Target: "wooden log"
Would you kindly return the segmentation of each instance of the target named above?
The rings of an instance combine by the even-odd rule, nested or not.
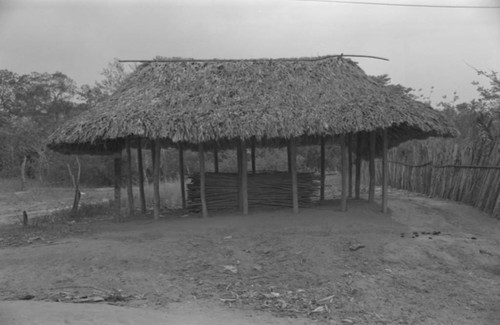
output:
[[[152,152],[152,156],[154,157],[153,164],[153,192],[154,190],[153,201],[154,206],[153,209],[153,214],[154,220],[158,220],[160,216],[160,195],[159,191],[160,175],[160,159],[161,153],[160,140],[151,140]]]
[[[360,199],[361,177],[361,169],[362,159],[361,155],[362,147],[361,148],[362,140],[362,136],[361,132],[357,132],[356,143],[356,158],[355,179],[355,197],[356,199]]]
[[[351,198],[353,197],[353,166],[352,145],[352,135],[350,132],[347,136],[347,140],[348,160],[348,197]]]
[[[325,138],[326,137],[322,136],[320,142],[320,200],[324,202],[325,192]]]
[[[114,157],[114,192],[115,214],[115,221],[120,223],[121,219],[121,189],[122,165],[121,150],[115,154]]]
[[[131,152],[130,139],[126,137],[125,142],[126,151],[127,159],[127,194],[128,210],[128,214],[130,217],[133,216],[134,212],[134,206],[133,189],[132,168],[132,157]]]
[[[180,187],[182,202],[182,208],[186,210],[186,200],[185,185],[184,164],[184,160],[183,147],[182,143],[179,143],[179,169]],[[214,157],[218,156],[216,155],[218,154],[214,153]],[[216,172],[217,174],[218,172],[218,166]]]
[[[373,132],[370,132],[368,136],[369,136],[369,190],[368,201],[370,202],[374,202],[375,196],[375,159],[376,137],[376,131],[371,131]]]
[[[241,178],[242,200],[242,209],[243,215],[248,215],[248,184],[247,161],[247,157],[246,144],[244,140],[240,140],[241,152]]]
[[[348,157],[346,141],[346,136],[343,134],[340,135],[341,153],[341,190],[341,211],[347,211],[347,206],[348,186]]]
[[[264,206],[276,207],[281,206],[293,207],[293,202],[291,193],[292,181],[289,173],[285,172],[271,173],[248,174],[248,184],[249,208],[254,207],[260,208]],[[238,174],[234,173],[230,174],[224,173],[220,174],[210,173],[206,173],[206,197],[208,209],[222,210],[233,209],[238,210],[237,200]],[[299,206],[310,206],[314,198],[318,197],[319,189],[319,179],[317,179],[310,173],[301,173],[297,174],[298,186],[298,194]],[[200,211],[201,206],[200,193],[200,176],[198,174],[190,176],[191,180],[188,193],[189,201],[188,207],[193,211]]]
[[[295,138],[291,138],[289,141],[289,146],[288,144],[289,152],[289,161],[290,169],[292,184],[292,194],[293,208],[293,212],[297,214],[299,211],[298,188],[297,174],[296,163],[296,147]]]
[[[251,162],[252,174],[255,174],[256,172],[256,159],[255,155],[256,151],[255,139],[253,138],[252,137],[251,144]]]
[[[144,185],[144,172],[143,165],[142,148],[141,139],[138,139],[137,144],[138,174],[140,200],[141,213],[145,214],[146,212],[146,203]]]
[[[382,211],[383,213],[387,213],[388,209],[387,205],[388,201],[388,159],[387,155],[388,147],[388,140],[387,129],[383,129],[382,134]]]
[[[214,171],[215,173],[219,173],[219,164],[218,155],[218,151],[217,142],[216,144],[215,142],[213,151],[214,161]]]
[[[199,162],[200,185],[200,197],[201,201],[202,217],[204,218],[208,217],[207,202],[206,203],[205,188],[205,182],[206,184],[205,175],[205,166],[204,147],[203,143],[200,143],[198,148]]]

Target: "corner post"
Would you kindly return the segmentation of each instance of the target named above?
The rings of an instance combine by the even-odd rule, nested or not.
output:
[[[350,132],[347,136],[347,141],[348,161],[348,197],[351,198],[353,197],[353,165],[352,144],[352,135]]]
[[[323,135],[320,140],[320,201],[324,201],[325,197],[325,138]]]

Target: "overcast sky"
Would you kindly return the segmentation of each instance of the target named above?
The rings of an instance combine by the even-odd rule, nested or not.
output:
[[[156,56],[202,58],[268,58],[314,56],[340,53],[370,55],[388,58],[390,62],[368,59],[355,59],[367,73],[373,75],[388,74],[393,82],[417,89],[422,88],[423,95],[429,95],[431,86],[435,87],[432,98],[436,103],[442,95],[450,95],[456,90],[462,102],[476,97],[475,87],[470,83],[475,80],[482,80],[468,64],[479,69],[500,71],[500,9],[470,9],[428,8],[350,4],[314,1],[274,0],[259,1],[241,0],[174,0],[0,0],[0,69],[7,69],[18,73],[62,71],[79,84],[92,84],[101,79],[100,72],[112,59],[151,59]],[[499,0],[363,0],[367,2],[410,4],[482,6],[500,6]]]

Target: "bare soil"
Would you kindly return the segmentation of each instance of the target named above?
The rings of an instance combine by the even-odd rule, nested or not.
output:
[[[119,224],[113,223],[108,216],[95,216],[74,221],[63,221],[43,226],[23,228],[18,225],[4,225],[0,229],[0,324],[55,324],[64,318],[69,324],[133,324],[311,324],[497,324],[500,319],[500,222],[472,207],[394,190],[390,192],[390,214],[381,214],[379,205],[363,201],[349,201],[349,212],[339,212],[339,202],[333,201],[293,214],[287,209],[271,211],[253,211],[248,217],[232,213],[220,213],[206,219],[182,212],[168,213],[158,221],[138,217]],[[125,316],[129,313],[138,315],[136,321]]]

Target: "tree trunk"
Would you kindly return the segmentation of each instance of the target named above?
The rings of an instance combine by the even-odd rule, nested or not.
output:
[[[76,156],[77,167],[78,167],[76,178],[72,171],[69,162],[67,165],[68,171],[72,180],[73,185],[75,190],[74,197],[73,205],[72,207],[71,214],[72,216],[76,216],[78,211],[80,199],[81,199],[81,190],[80,192],[79,187],[81,172],[81,165],[78,156]]]
[[[21,189],[23,192],[26,188],[26,170],[27,156],[24,156],[21,165],[20,169],[21,173]]]

